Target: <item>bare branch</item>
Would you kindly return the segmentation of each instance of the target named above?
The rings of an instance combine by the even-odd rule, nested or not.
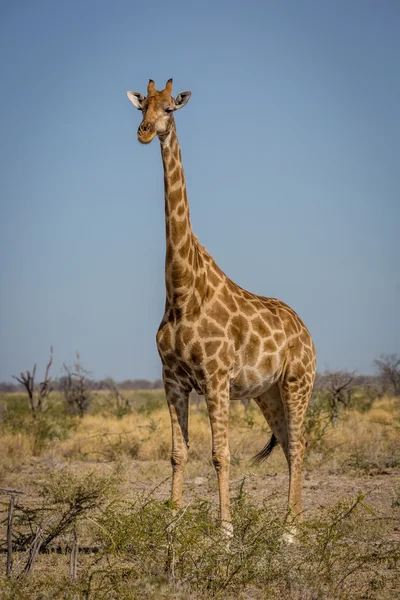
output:
[[[374,360],[374,365],[378,371],[378,373],[384,386],[384,391],[391,390],[395,396],[400,396],[400,356],[396,354],[382,354],[379,358]]]
[[[69,567],[71,582],[75,582],[77,578],[78,556],[79,552],[79,548],[77,536],[76,523],[74,526],[74,534],[73,543],[71,551],[70,562],[70,569]]]
[[[52,364],[53,360],[53,345],[50,348],[50,357],[46,367],[45,376],[44,380],[39,385],[37,396],[37,407],[39,411],[42,409],[45,400],[49,395],[53,389],[49,375],[50,368]]]
[[[33,417],[36,417],[36,412],[40,412],[42,409],[44,400],[48,397],[52,389],[51,381],[49,377],[49,373],[53,358],[53,346],[50,347],[50,357],[46,367],[45,376],[44,380],[38,386],[39,389],[35,390],[35,378],[37,365],[35,364],[32,370],[32,373],[28,371],[20,373],[20,377],[12,376],[18,382],[25,387],[28,395]]]
[[[348,372],[346,371],[325,371],[324,373],[319,375],[316,380],[315,388],[323,389],[327,392],[331,415],[331,421],[335,421],[338,417],[338,407],[340,402],[343,406],[348,407],[350,403],[357,383],[355,371]]]
[[[87,377],[88,373],[81,365],[79,353],[77,351],[76,355],[77,359],[74,365],[74,370],[64,364],[64,370],[66,374],[60,380],[60,388],[69,407],[73,412],[78,413],[81,418],[89,407],[92,398],[91,383]]]
[[[15,498],[14,495],[10,495],[8,515],[7,526],[7,556],[6,571],[6,575],[8,578],[11,574],[13,562],[12,557],[12,532],[13,522],[14,502]]]
[[[35,384],[34,382],[36,370],[36,364],[35,364],[32,371],[32,375],[29,371],[19,373],[21,377],[11,376],[24,386],[27,392],[33,416],[35,417],[36,408],[34,395],[35,391]]]

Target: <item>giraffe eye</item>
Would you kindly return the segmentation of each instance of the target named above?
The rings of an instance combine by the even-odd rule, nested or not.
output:
[[[171,113],[173,110],[173,108],[171,107],[167,107],[164,109],[166,113]]]

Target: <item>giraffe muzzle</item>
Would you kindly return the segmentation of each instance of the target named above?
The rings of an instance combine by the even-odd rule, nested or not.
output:
[[[140,125],[138,129],[138,140],[143,144],[145,144],[150,143],[155,136],[156,132],[154,124],[147,122],[143,121]]]

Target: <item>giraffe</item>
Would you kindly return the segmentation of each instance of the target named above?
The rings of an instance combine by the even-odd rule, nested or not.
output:
[[[314,382],[316,363],[315,348],[309,331],[294,310],[278,299],[258,296],[238,286],[223,272],[192,232],[184,173],[173,113],[188,102],[192,92],[185,91],[172,98],[172,78],[162,91],[158,91],[153,80],[149,80],[146,97],[137,92],[127,92],[128,98],[143,115],[138,131],[138,140],[143,144],[149,144],[155,136],[159,137],[164,172],[166,243],[165,275],[166,293],[165,312],[156,336],[157,346],[162,363],[164,386],[172,425],[172,479],[171,500],[178,509],[182,501],[184,471],[189,447],[188,428],[188,397],[192,389],[205,396],[212,433],[212,459],[217,474],[219,494],[219,520],[228,537],[232,535],[229,490],[230,453],[228,439],[228,419],[230,399],[254,398],[272,431],[271,439],[255,458],[259,461],[265,460],[277,442],[281,445],[289,467],[288,518],[292,525],[301,520],[302,463],[305,446],[302,424]]]

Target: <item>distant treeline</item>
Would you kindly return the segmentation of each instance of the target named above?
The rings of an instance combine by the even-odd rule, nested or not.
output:
[[[21,372],[19,376],[12,376],[17,383],[5,382],[0,382],[0,392],[27,392],[31,402],[32,410],[40,409],[42,402],[53,390],[62,392],[66,396],[76,392],[82,401],[88,394],[90,390],[111,390],[119,398],[119,391],[130,390],[159,389],[163,387],[162,379],[152,381],[145,379],[128,379],[117,383],[113,378],[109,377],[97,381],[91,378],[89,372],[82,366],[79,353],[76,354],[76,360],[72,367],[64,364],[63,376],[55,379],[51,378],[50,373],[53,357],[53,347],[51,347],[49,360],[46,367],[44,380],[40,382],[35,381],[36,371],[36,363],[31,371]],[[389,394],[400,397],[400,354],[383,354],[374,360],[375,375],[364,375],[345,370],[335,371],[326,370],[322,373],[317,373],[314,386],[314,392],[324,391],[330,398],[332,406],[338,406],[338,402],[348,407],[356,391],[361,388],[371,396],[380,397],[385,394]]]
[[[319,389],[336,384],[338,388],[348,388],[350,383],[353,390],[354,387],[365,388],[371,388],[379,394],[385,386],[383,381],[382,374],[376,375],[357,375],[353,372],[349,373],[343,371],[333,372],[317,373],[315,381],[314,389]],[[145,379],[128,379],[118,382],[109,377],[101,380],[97,380],[86,378],[86,385],[92,390],[112,389],[116,388],[119,390],[131,390],[158,389],[163,388],[163,383],[161,379],[157,379],[153,381]],[[0,393],[22,392],[26,389],[22,384],[9,382],[0,382]],[[52,381],[52,390],[61,392],[64,388],[64,377]]]
[[[96,390],[109,389],[115,387],[120,390],[157,389],[162,388],[163,384],[161,379],[157,379],[153,381],[145,379],[128,379],[121,382],[116,382],[111,378],[104,378],[106,379],[98,380],[88,379],[87,381],[89,389]],[[0,393],[25,392],[24,384],[8,382],[0,382]],[[63,376],[60,379],[52,381],[52,390],[61,391],[63,390]]]

